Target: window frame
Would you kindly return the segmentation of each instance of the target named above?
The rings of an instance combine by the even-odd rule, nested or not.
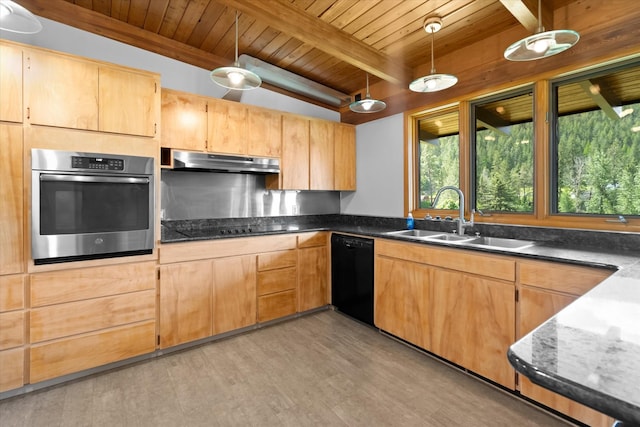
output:
[[[411,212],[416,219],[422,219],[428,213],[434,216],[457,216],[458,211],[442,209],[419,209],[416,203],[419,197],[416,184],[418,169],[415,164],[417,157],[417,120],[429,115],[434,115],[447,108],[458,108],[459,121],[460,187],[465,196],[464,216],[468,219],[475,202],[470,196],[471,181],[475,175],[475,171],[471,172],[471,132],[475,133],[475,126],[471,125],[471,103],[477,100],[516,91],[525,87],[533,87],[534,109],[533,115],[534,137],[534,202],[533,213],[492,213],[486,216],[476,215],[474,220],[479,223],[532,226],[575,229],[588,229],[606,231],[640,232],[640,217],[627,217],[627,223],[609,222],[611,215],[605,216],[570,214],[553,214],[551,197],[553,191],[551,175],[553,169],[551,140],[552,112],[551,82],[575,78],[580,74],[591,74],[597,71],[608,72],[616,68],[640,62],[640,56],[602,62],[578,69],[557,71],[553,76],[549,73],[534,77],[526,82],[516,82],[511,87],[498,87],[491,91],[471,94],[468,98],[405,112],[405,183],[404,216]]]

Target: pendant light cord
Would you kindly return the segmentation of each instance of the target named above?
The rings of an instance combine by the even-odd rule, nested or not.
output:
[[[369,77],[367,72],[366,75],[366,98],[368,98],[370,97],[369,88]]]
[[[238,30],[238,12],[236,9],[235,18],[235,60],[234,65],[239,68],[238,53],[238,43],[239,43],[238,39],[239,35]]]
[[[434,46],[435,30],[434,32],[432,27],[431,35],[432,33],[431,48],[431,66],[432,64],[431,70],[431,74],[435,74],[436,72],[434,64]]]

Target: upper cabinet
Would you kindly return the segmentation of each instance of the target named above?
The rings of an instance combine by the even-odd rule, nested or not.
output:
[[[310,120],[309,151],[309,169],[310,173],[309,182],[309,190],[332,190],[334,187],[334,123],[322,120]]]
[[[156,134],[158,110],[160,102],[159,89],[159,76],[155,74],[109,65],[64,54],[32,49],[27,49],[24,54],[24,85],[26,120],[32,124],[152,137]]]
[[[356,149],[355,128],[353,125],[337,123],[334,126],[334,190],[345,191],[356,191]]]
[[[3,100],[0,104],[0,121],[22,122],[22,108],[23,104],[22,91],[22,50],[17,47],[0,44],[0,92]]]
[[[207,98],[196,95],[162,88],[161,98],[161,135],[162,141],[161,145],[164,147],[176,148],[195,151],[205,151],[207,146],[207,125],[208,121],[207,110]]]
[[[247,106],[236,102],[220,100],[212,100],[209,102],[208,129],[208,136],[209,138],[207,146],[208,151],[219,153],[245,155],[248,153],[247,128]]]
[[[282,122],[282,148],[280,181],[280,189],[291,190],[305,190],[309,189],[309,150],[310,132],[309,128],[310,124],[309,120],[303,117],[291,115],[284,115]]]
[[[282,151],[282,113],[275,111],[254,107],[248,108],[248,130],[247,134],[248,148],[248,154],[258,156],[273,157],[280,158]]]

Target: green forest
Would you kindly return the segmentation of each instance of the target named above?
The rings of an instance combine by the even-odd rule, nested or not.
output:
[[[576,214],[611,214],[640,215],[640,121],[640,104],[626,105],[625,110],[632,113],[617,120],[610,119],[600,110],[564,116],[559,118],[557,125],[557,212]],[[533,190],[534,150],[533,123],[529,122],[510,126],[508,135],[487,129],[478,131],[476,135],[476,207],[484,211],[532,212],[533,208]],[[458,185],[459,151],[458,136],[454,135],[420,143],[420,171],[421,208],[429,208],[438,189],[446,185]],[[453,192],[446,192],[438,203],[438,208],[456,209],[458,204],[457,195]]]

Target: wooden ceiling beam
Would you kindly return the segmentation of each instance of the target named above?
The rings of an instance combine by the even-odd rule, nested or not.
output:
[[[538,2],[535,0],[499,0],[503,5],[529,32],[533,33],[538,30]],[[542,13],[542,25],[547,30],[551,30],[553,21],[553,11],[549,5],[549,1],[541,3]]]
[[[408,85],[412,78],[412,70],[408,69],[396,58],[386,55],[338,28],[324,21],[313,16],[286,0],[214,0],[217,2],[252,16],[271,27],[278,30],[358,68],[391,83],[404,86]]]
[[[130,45],[206,69],[212,69],[222,66],[230,65],[229,59],[218,56],[129,24],[63,0],[19,0],[20,4],[36,15],[99,35]]]

